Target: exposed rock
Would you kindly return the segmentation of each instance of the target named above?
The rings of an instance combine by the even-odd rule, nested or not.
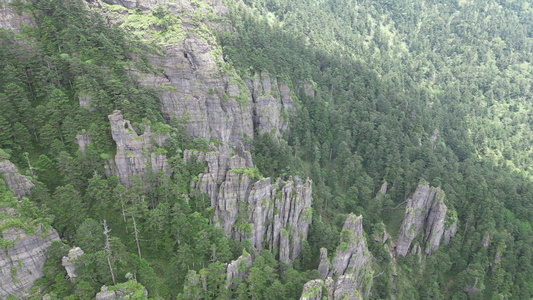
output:
[[[288,129],[288,117],[294,113],[294,104],[290,94],[290,88],[283,82],[278,83],[277,79],[270,77],[265,71],[260,74],[255,74],[252,79],[245,79],[244,81],[251,93],[253,101],[254,114],[254,127],[258,133],[271,133],[275,138]]]
[[[321,278],[327,278],[331,264],[328,260],[328,253],[326,248],[321,248],[320,251],[320,261],[318,269],[319,275],[320,273]]]
[[[489,247],[490,243],[490,234],[487,232],[486,231],[482,240],[481,245],[486,248]]]
[[[158,4],[163,4],[168,13],[179,15],[181,20],[178,34],[184,37],[161,45],[163,55],[148,54],[152,64],[160,70],[149,74],[141,74],[136,70],[129,70],[139,75],[140,84],[155,88],[161,96],[163,118],[167,120],[175,117],[181,120],[192,138],[202,137],[208,140],[215,139],[222,143],[233,147],[242,141],[247,147],[254,136],[254,120],[256,123],[258,132],[273,132],[276,136],[287,129],[288,117],[295,108],[288,85],[270,77],[267,73],[257,74],[250,80],[246,80],[248,87],[240,76],[225,62],[220,49],[213,34],[208,30],[192,25],[198,20],[189,20],[190,16],[205,8],[196,7],[188,1],[176,1],[144,0],[136,1],[114,0],[104,0],[106,4],[121,5],[126,8],[118,14],[108,13],[111,22],[123,24],[131,14],[136,14],[134,9],[142,9],[146,15]],[[210,6],[204,13],[223,13],[228,12],[220,0],[206,2]],[[150,36],[151,30],[158,31],[157,27],[150,27],[142,32],[143,36]],[[212,27],[219,27],[223,25],[207,21]],[[136,30],[126,26],[125,30]],[[107,11],[99,5],[103,12]],[[93,3],[94,8],[99,6]]]
[[[432,144],[434,144],[438,137],[439,131],[438,129],[435,129],[432,135],[429,139],[430,140]]]
[[[128,281],[130,282],[123,283],[112,287],[112,290],[105,286],[105,285],[101,287],[101,291],[95,295],[95,300],[115,300],[138,299],[148,299],[148,292],[143,286],[138,283],[134,281]],[[132,298],[138,289],[142,289],[142,297]]]
[[[445,229],[444,234],[444,240],[446,245],[450,243],[452,237],[455,236],[455,235],[457,231],[457,221],[454,221],[450,227],[451,228]]]
[[[201,161],[207,161],[207,171],[198,176],[198,181],[192,183],[192,187],[208,194],[215,216],[214,221],[216,225],[221,227],[226,236],[241,240],[248,239],[258,254],[266,244],[270,251],[278,249],[279,261],[290,264],[297,258],[301,251],[303,240],[307,237],[309,225],[311,221],[311,199],[312,185],[309,179],[302,183],[295,183],[291,177],[287,182],[279,180],[274,184],[267,178],[256,180],[251,159],[236,155],[229,157],[231,151],[224,146],[215,151],[204,153],[185,151],[184,159],[187,163],[195,156]],[[244,151],[244,156],[249,156],[248,152]]]
[[[14,195],[18,197],[30,194],[31,189],[34,185],[29,178],[23,175],[19,174],[17,167],[12,163],[8,160],[0,161],[0,172],[3,176],[7,183],[7,185],[14,193]]]
[[[111,124],[111,130],[113,139],[117,146],[117,152],[115,156],[115,161],[116,169],[112,170],[114,175],[118,177],[123,185],[129,188],[131,179],[135,175],[139,175],[142,180],[150,169],[155,173],[161,171],[169,175],[167,158],[163,153],[151,151],[156,145],[160,147],[169,134],[161,135],[156,133],[152,133],[149,125],[145,125],[145,130],[143,134],[139,136],[135,131],[130,122],[124,119],[121,111],[116,110],[113,114],[108,116]]]
[[[76,260],[84,254],[84,252],[81,248],[77,247],[73,247],[75,248],[70,249],[68,255],[64,256],[62,259],[62,264],[65,268],[70,279],[77,277],[76,273],[75,272],[75,264]]]
[[[251,267],[252,263],[252,258],[250,254],[246,253],[240,256],[237,260],[232,261],[227,265],[226,272],[226,289],[231,285],[233,278],[238,278],[243,279],[247,273],[246,271]]]
[[[323,291],[324,281],[319,279],[315,280],[312,280],[308,282],[304,285],[303,291],[300,300],[322,300],[323,298]]]
[[[0,299],[4,299],[10,295],[20,299],[26,297],[26,293],[33,285],[36,280],[44,276],[43,269],[44,263],[46,259],[46,251],[53,241],[59,241],[59,236],[55,230],[44,231],[40,228],[33,234],[27,234],[22,230],[18,228],[8,228],[0,232],[2,238],[6,240],[14,243],[13,246],[0,249]]]
[[[409,252],[413,239],[423,231],[424,232],[423,243],[426,246],[424,252],[428,256],[439,248],[444,232],[444,226],[447,212],[447,208],[444,202],[444,192],[438,188],[430,188],[427,183],[422,183],[417,189],[413,195],[408,201],[404,217],[396,245],[395,250],[395,256],[406,256]],[[448,233],[450,240],[457,229],[449,228]]]
[[[387,192],[388,187],[388,183],[386,182],[385,181],[382,185],[378,194],[378,196],[385,196]]]
[[[25,12],[21,10],[20,11],[14,6],[12,4],[15,0],[0,0],[0,28],[7,31],[11,31],[15,33],[21,33],[23,25],[35,26],[35,24],[31,17]]]
[[[79,146],[79,148],[81,152],[85,152],[86,147],[90,144],[91,144],[90,138],[88,133],[84,132],[85,133],[77,134],[76,137],[76,142]]]
[[[354,278],[354,274],[341,275],[335,282],[333,297],[334,300],[339,299],[348,300],[352,300],[363,299],[357,288],[358,286],[356,279]],[[368,293],[367,295],[364,297],[368,297]]]
[[[115,295],[114,291],[109,291],[107,287],[105,285],[101,287],[101,291],[98,293],[96,295],[95,299],[98,300],[112,300],[116,299],[116,295]]]
[[[332,262],[331,263],[323,257],[327,255],[327,249],[321,249],[321,261],[318,269],[322,279],[326,279],[326,285],[329,291],[332,295],[330,299],[358,299],[369,296],[372,283],[373,272],[371,268],[371,261],[372,257],[366,245],[362,227],[362,216],[357,217],[351,213],[346,220],[340,238],[341,242],[337,249]],[[332,282],[328,284],[328,279]],[[336,279],[331,281],[335,277]]]

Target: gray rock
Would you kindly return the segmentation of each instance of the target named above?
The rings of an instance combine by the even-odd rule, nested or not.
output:
[[[96,295],[95,299],[98,300],[115,300],[116,298],[115,292],[113,291],[109,291],[107,287],[105,285],[101,287],[101,291],[98,293]]]
[[[43,268],[46,258],[46,251],[53,241],[59,241],[59,236],[55,230],[50,230],[46,231],[39,229],[35,234],[27,234],[22,230],[18,228],[9,228],[2,231],[1,234],[3,239],[14,242],[13,246],[6,248],[0,249],[0,299],[5,299],[10,295],[20,299],[26,297],[29,290],[37,279],[44,276]]]
[[[14,33],[21,33],[23,25],[36,26],[33,20],[25,11],[20,15],[17,13],[16,8],[11,5],[12,2],[16,2],[13,0],[0,0],[0,29],[11,31]],[[26,1],[22,1],[23,3]]]
[[[199,175],[197,182],[192,182],[190,186],[207,194],[210,198],[211,206],[215,213],[214,222],[217,226],[221,227],[225,235],[240,240],[249,239],[257,254],[266,246],[272,251],[277,248],[280,261],[290,264],[298,257],[301,251],[303,240],[307,239],[308,229],[311,219],[311,200],[312,184],[310,179],[296,185],[291,177],[287,182],[279,180],[274,185],[269,178],[253,178],[253,167],[247,159],[238,155],[229,157],[230,153],[228,147],[222,146],[215,151],[203,153],[184,151],[184,161],[189,163],[194,156],[199,160],[208,162],[206,172]]]
[[[489,232],[485,232],[485,233],[482,240],[481,245],[486,248],[489,247],[490,243],[490,236]]]
[[[357,217],[351,213],[346,220],[340,238],[341,243],[338,247],[331,264],[327,259],[327,249],[321,248],[321,261],[318,269],[322,279],[326,279],[326,286],[331,294],[327,299],[361,299],[361,297],[368,297],[371,289],[373,272],[371,265],[372,256],[368,250],[366,244],[362,227],[362,216]]]
[[[117,146],[117,151],[114,161],[116,168],[109,168],[113,174],[118,177],[124,186],[129,187],[131,179],[134,175],[138,175],[142,180],[149,171],[149,167],[155,173],[160,171],[170,176],[169,166],[165,155],[158,152],[150,152],[156,146],[162,146],[168,135],[163,135],[152,133],[149,125],[145,125],[145,130],[143,134],[139,136],[135,131],[130,122],[124,119],[121,111],[116,110],[113,114],[108,116],[111,124],[111,130],[113,139]]]
[[[13,191],[15,196],[18,197],[29,195],[31,191],[31,189],[34,185],[29,178],[25,176],[20,174],[16,166],[8,160],[0,161],[0,172],[3,176],[7,183],[7,186]]]
[[[395,250],[395,256],[406,256],[409,252],[413,239],[424,231],[423,242],[426,246],[424,251],[425,255],[429,255],[438,249],[445,231],[444,227],[447,210],[444,200],[445,194],[440,188],[430,188],[428,183],[420,184],[413,195],[408,201],[404,217],[396,245]],[[456,225],[453,225],[447,230],[448,240],[455,234]]]
[[[324,281],[319,279],[315,280],[312,280],[308,282],[304,285],[303,291],[300,300],[322,300],[323,298],[323,291]]]
[[[76,137],[76,142],[78,145],[81,152],[85,152],[86,147],[90,144],[91,144],[90,137],[88,133],[84,132],[85,133],[77,134]]]
[[[64,256],[62,259],[62,265],[66,270],[68,275],[71,280],[77,276],[75,272],[75,264],[76,260],[84,254],[84,252],[81,248],[77,247],[73,247],[75,248],[70,249],[68,255]]]
[[[328,259],[328,252],[326,248],[321,248],[320,251],[320,261],[318,269],[320,275],[322,279],[326,279],[329,273],[329,272],[331,265],[331,264]]]
[[[452,237],[456,234],[457,230],[457,221],[453,221],[455,222],[447,229],[445,229],[444,234],[444,240],[446,245],[450,243]]]
[[[137,286],[134,288],[130,288],[126,286],[119,288],[115,287],[115,291],[109,290],[105,285],[101,287],[101,291],[95,295],[95,300],[120,300],[133,299]],[[134,298],[137,299],[148,299],[148,293],[145,288],[143,291],[143,296],[140,298]],[[125,284],[121,284],[122,287]]]
[[[250,254],[246,253],[242,255],[236,260],[232,261],[227,265],[226,270],[226,289],[230,286],[234,278],[238,278],[242,279],[247,275],[247,270],[251,267],[252,263],[252,258]]]
[[[290,94],[290,90],[286,84],[282,83],[278,85],[278,81],[274,78],[271,78],[267,72],[261,72],[261,74],[255,74],[251,80],[245,79],[244,81],[251,93],[253,102],[254,122],[254,128],[260,133],[271,133],[274,138],[279,136],[288,130],[288,120],[290,116],[294,114],[294,104]]]

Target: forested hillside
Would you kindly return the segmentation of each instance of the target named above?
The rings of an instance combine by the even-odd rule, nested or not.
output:
[[[0,299],[24,298],[117,299],[122,295],[137,299],[524,299],[533,298],[533,105],[533,8],[528,1],[454,1],[258,0],[192,1],[46,0],[22,1],[0,0],[0,219],[1,273]],[[27,250],[17,259],[12,255],[22,248]]]

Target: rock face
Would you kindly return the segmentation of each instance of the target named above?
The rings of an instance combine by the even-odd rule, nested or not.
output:
[[[253,116],[254,128],[260,133],[269,133],[276,137],[280,135],[288,129],[288,121],[289,117],[295,110],[294,105],[288,85],[282,82],[278,82],[275,78],[271,78],[267,72],[261,72],[261,74],[256,74],[250,79],[244,80],[252,96],[253,104]]]
[[[357,217],[351,213],[346,220],[340,238],[340,244],[337,249],[333,260],[329,261],[327,257],[327,249],[321,248],[321,261],[318,269],[322,279],[320,284],[325,284],[327,291],[327,299],[359,299],[369,296],[372,283],[373,272],[371,266],[371,261],[372,257],[367,248],[362,227],[362,216]],[[310,288],[318,284],[309,282]],[[315,298],[305,298],[303,294],[301,299],[317,299]]]
[[[142,32],[136,32],[136,27],[129,25],[130,17],[138,14],[135,10],[142,10],[144,15],[151,15],[151,9],[163,7],[168,14],[179,16],[175,26],[175,35],[181,37],[167,40],[160,43],[162,55],[147,54],[157,71],[142,74],[136,70],[129,70],[139,76],[139,84],[156,88],[161,98],[161,111],[164,118],[168,121],[176,116],[185,126],[188,134],[193,138],[203,138],[217,141],[231,149],[238,151],[238,147],[249,149],[255,133],[272,133],[275,138],[288,131],[288,120],[294,111],[294,104],[289,85],[277,80],[265,72],[248,76],[243,80],[230,65],[225,63],[222,53],[210,28],[196,26],[197,20],[191,17],[199,12],[203,15],[213,14],[218,15],[227,11],[220,0],[210,1],[201,7],[193,5],[188,1],[142,0],[134,1],[120,0],[88,1],[90,6],[99,10],[113,22],[121,26],[126,31],[135,32],[149,39],[152,31],[159,31],[157,25],[143,27]],[[121,127],[128,122],[115,113],[109,117],[112,124],[113,137],[117,143],[116,169],[113,165],[108,166],[109,172],[119,177],[122,183],[128,185],[132,175],[138,175],[142,178],[146,172],[146,163],[151,161],[152,169],[165,171],[167,166],[164,156],[149,157],[139,154],[140,149],[148,147],[145,136],[138,137]],[[81,149],[88,143],[83,137],[78,139]],[[83,106],[90,107],[90,97],[80,102]],[[215,22],[205,20],[209,27],[221,27]],[[251,168],[251,158],[245,157],[247,163]],[[131,142],[138,138],[138,142]],[[110,7],[105,4],[115,5]]]
[[[16,7],[11,4],[16,1],[12,0],[0,0],[0,29],[11,31],[14,33],[20,33],[23,25],[34,26],[35,25],[31,17],[24,12],[20,11],[20,15]]]
[[[10,228],[2,231],[1,235],[3,239],[14,242],[13,246],[0,250],[0,299],[5,299],[10,295],[20,299],[25,297],[26,293],[33,285],[36,280],[44,276],[43,269],[44,263],[46,259],[46,251],[53,241],[59,241],[59,237],[56,231],[52,230],[46,232],[39,230],[34,234],[26,234],[23,230],[16,228]]]
[[[29,178],[23,175],[19,174],[17,167],[12,163],[8,160],[0,161],[0,172],[3,176],[6,181],[9,188],[13,191],[15,196],[18,197],[30,194],[30,190],[34,185]]]
[[[77,277],[76,273],[75,272],[75,264],[76,260],[84,254],[84,251],[80,248],[78,247],[74,247],[69,251],[68,255],[64,256],[62,259],[62,264],[65,268],[70,279]]]
[[[145,125],[145,130],[143,134],[139,136],[135,131],[130,122],[124,119],[121,111],[116,110],[112,115],[108,116],[111,124],[112,137],[117,146],[117,152],[115,156],[115,162],[116,168],[111,168],[111,172],[120,179],[121,183],[129,188],[131,179],[134,175],[138,175],[142,180],[147,173],[149,167],[155,173],[161,171],[169,175],[167,158],[164,154],[152,151],[157,146],[161,147],[168,135],[152,133],[150,125]]]
[[[45,231],[39,227],[32,234],[28,234],[23,230],[18,227],[8,227],[0,231],[0,238],[13,244],[11,246],[0,249],[0,299],[4,299],[11,295],[17,298],[24,298],[25,294],[33,285],[36,279],[44,276],[43,269],[44,263],[46,259],[46,251],[53,241],[59,241],[59,237],[56,231],[52,230]],[[27,177],[19,174],[17,167],[8,160],[0,161],[0,171],[7,182],[8,187],[13,190],[15,196],[23,196],[30,193],[30,189],[33,185]],[[0,207],[0,225],[10,218],[18,218],[19,216],[12,207]]]
[[[226,288],[228,288],[232,283],[233,278],[239,278],[243,279],[247,272],[247,269],[251,268],[252,262],[252,258],[250,254],[246,253],[242,255],[236,260],[232,261],[227,265],[226,272]]]
[[[192,187],[208,194],[215,216],[214,221],[216,225],[221,227],[226,236],[241,240],[248,239],[257,252],[263,250],[264,244],[270,250],[278,249],[279,260],[285,263],[291,264],[301,252],[303,240],[307,237],[309,225],[311,221],[311,202],[312,184],[309,179],[304,183],[290,177],[287,183],[279,179],[274,185],[269,178],[256,179],[249,153],[241,149],[229,158],[230,150],[222,147],[217,151],[205,153],[185,151],[184,158],[187,163],[195,156],[200,161],[207,161],[207,171],[198,176],[198,181],[192,183]]]
[[[303,291],[300,300],[321,300],[323,299],[324,289],[324,281],[319,279],[315,280],[312,280],[308,282],[304,285]]]
[[[424,252],[426,256],[431,254],[437,250],[440,245],[443,235],[446,237],[444,241],[448,242],[455,233],[457,226],[456,222],[445,231],[445,224],[447,207],[444,203],[445,194],[440,188],[430,188],[427,183],[422,183],[417,189],[413,195],[408,201],[403,221],[395,248],[395,256],[405,256],[410,253],[411,244],[414,238],[423,232],[423,245],[426,245]]]
[[[95,299],[98,300],[118,300],[133,299],[134,294],[135,294],[136,288],[139,288],[138,284],[130,286],[127,286],[127,283],[120,285],[113,290],[109,290],[105,285],[101,287],[101,292],[97,293]],[[135,299],[148,299],[148,293],[146,289],[144,289],[143,298],[134,298]]]

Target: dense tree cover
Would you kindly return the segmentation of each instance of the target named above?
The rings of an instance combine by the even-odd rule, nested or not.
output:
[[[210,292],[200,291],[207,298],[256,295],[258,299],[272,299],[277,296],[297,299],[305,282],[318,276],[315,272],[299,272],[274,260],[268,251],[253,264],[253,277],[225,288],[225,264],[250,251],[248,243],[227,238],[211,222],[213,215],[206,196],[190,188],[190,184],[206,166],[200,163],[184,164],[182,154],[185,149],[207,150],[210,142],[203,139],[192,140],[187,134],[184,125],[175,118],[169,121],[170,127],[163,125],[159,107],[159,97],[154,90],[138,84],[136,76],[125,70],[133,68],[141,72],[153,72],[152,67],[144,55],[149,52],[155,55],[161,50],[146,41],[139,42],[86,7],[82,1],[54,0],[12,4],[32,15],[37,26],[17,35],[0,31],[0,106],[0,143],[1,159],[8,158],[36,183],[30,199],[22,199],[23,217],[12,218],[2,226],[21,226],[30,232],[33,224],[50,224],[59,232],[62,242],[52,244],[45,267],[45,277],[37,281],[32,291],[36,299],[45,294],[72,299],[93,298],[103,284],[113,289],[126,288],[140,295],[145,287],[152,298],[189,298],[187,293],[196,287],[186,284],[190,274],[197,273],[205,279]],[[159,149],[168,156],[174,176],[150,173],[142,180],[138,177],[132,178],[132,188],[126,189],[115,176],[105,177],[104,164],[115,154],[107,116],[118,108],[136,129],[142,130],[142,124],[152,123],[152,131],[166,130],[171,136],[166,147]],[[74,244],[86,252],[76,263],[77,279],[69,280],[60,260]],[[0,181],[1,206],[18,207],[18,203],[7,190],[4,183]],[[81,153],[74,142],[78,134],[91,136],[91,144]],[[162,10],[157,8],[152,15],[159,19]]]
[[[314,220],[302,254],[293,267],[278,263],[267,250],[255,259],[245,279],[236,278],[229,289],[225,289],[224,264],[249,251],[249,244],[226,238],[211,222],[213,216],[205,197],[188,184],[206,167],[202,164],[183,164],[183,149],[207,150],[209,140],[191,140],[179,120],[169,120],[171,137],[164,150],[172,166],[173,175],[149,174],[142,182],[136,177],[128,190],[113,176],[105,177],[104,164],[115,153],[106,115],[119,108],[137,129],[144,122],[163,125],[156,91],[138,84],[128,67],[144,72],[154,71],[143,53],[158,52],[148,41],[139,42],[85,7],[81,1],[49,0],[17,5],[32,15],[37,25],[18,35],[0,31],[0,148],[22,171],[36,182],[31,198],[16,202],[0,182],[1,206],[18,207],[28,224],[49,223],[60,233],[64,243],[53,243],[44,276],[34,288],[36,298],[46,293],[73,299],[89,299],[105,284],[140,290],[143,285],[151,297],[174,298],[298,299],[304,282],[317,277],[319,248],[327,247],[331,254],[337,245],[340,228],[348,212],[363,214],[368,237],[385,229],[395,237],[403,215],[403,206],[393,209],[410,196],[422,178],[444,190],[449,211],[456,211],[460,226],[456,238],[420,264],[414,255],[392,263],[388,252],[368,238],[376,276],[371,298],[386,299],[395,294],[398,299],[431,298],[509,298],[524,299],[532,297],[533,184],[531,180],[531,118],[532,78],[531,65],[533,13],[527,1],[337,1],[281,0],[227,1],[230,12],[228,19],[235,30],[219,33],[224,57],[243,74],[266,70],[293,86],[298,97],[296,113],[291,120],[291,133],[279,142],[264,134],[254,137],[253,160],[264,175],[276,177],[295,173],[313,178]],[[68,252],[68,245],[79,245],[86,252],[77,263],[78,279],[68,281],[60,258]],[[124,26],[143,31],[136,18],[148,18],[164,30],[179,23],[160,7],[150,16],[133,16]],[[77,152],[76,135],[89,133],[92,142],[83,153]],[[386,197],[374,197],[384,181],[390,186]],[[312,84],[316,95],[310,97],[303,92],[302,83]],[[487,248],[480,242],[488,235],[491,243]]]
[[[219,39],[223,46],[225,58],[244,73],[265,70],[300,87],[302,82],[312,83],[315,89],[314,98],[299,92],[300,108],[293,119],[287,142],[277,143],[266,136],[258,137],[254,146],[254,158],[260,169],[270,175],[282,175],[289,170],[301,172],[313,179],[315,217],[309,240],[314,256],[309,267],[316,267],[319,246],[333,249],[337,240],[327,238],[338,232],[347,211],[364,215],[367,234],[380,233],[382,221],[393,236],[397,234],[403,213],[402,207],[393,210],[412,193],[421,178],[445,189],[447,206],[459,216],[459,231],[452,243],[419,265],[415,258],[398,259],[397,277],[393,279],[388,256],[381,247],[371,246],[379,272],[385,271],[375,282],[372,298],[387,298],[394,293],[400,298],[430,298],[507,297],[521,299],[531,297],[531,236],[533,185],[531,179],[531,105],[527,101],[533,97],[531,63],[533,41],[531,37],[533,11],[527,1],[289,1],[264,0],[260,1],[228,1],[233,10],[229,17],[238,34],[222,32]],[[382,182],[388,182],[388,197],[374,198]],[[487,233],[491,240],[489,248],[483,247],[480,242]],[[467,293],[465,286],[475,287],[476,293]]]

